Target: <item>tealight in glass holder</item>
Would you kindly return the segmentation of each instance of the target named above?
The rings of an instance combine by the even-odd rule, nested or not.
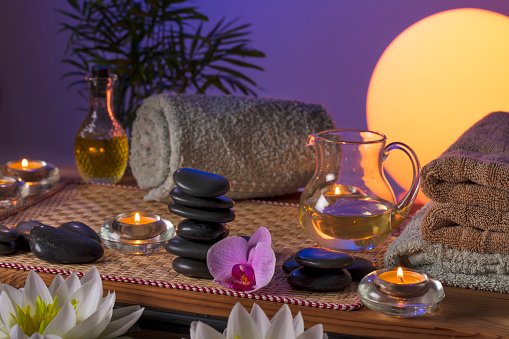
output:
[[[142,254],[158,252],[164,247],[167,241],[175,236],[175,230],[173,225],[170,221],[166,220],[155,214],[138,212],[120,214],[105,221],[99,232],[99,235],[107,247],[120,252],[134,254]]]
[[[43,193],[50,190],[52,188],[57,184],[60,178],[59,169],[52,164],[41,160],[35,160],[22,159],[18,160],[10,161],[0,167],[0,174],[22,180],[26,183],[28,187],[29,195],[35,195]]]
[[[29,195],[29,187],[23,180],[14,178],[12,177],[0,176],[0,211],[9,209],[14,208],[22,204]]]
[[[374,311],[388,315],[400,317],[410,317],[426,315],[431,313],[439,306],[445,295],[442,285],[439,281],[435,279],[423,272],[407,268],[403,269],[399,268],[388,268],[372,272],[363,278],[359,284],[358,290],[361,300],[366,306]],[[400,269],[401,275],[397,274]]]

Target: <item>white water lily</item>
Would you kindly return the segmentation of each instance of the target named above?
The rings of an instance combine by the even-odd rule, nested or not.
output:
[[[206,324],[198,321],[191,324],[190,333],[191,339],[294,339],[326,339],[327,335],[323,331],[323,327],[320,323],[305,331],[304,330],[304,322],[300,311],[293,320],[292,315],[289,307],[285,303],[270,321],[261,308],[254,303],[250,315],[247,311],[239,302],[232,308],[224,334],[219,333],[214,329]]]
[[[113,310],[115,299],[115,292],[103,297],[102,281],[97,268],[95,266],[80,279],[75,273],[64,279],[59,273],[48,288],[40,277],[34,271],[30,271],[24,288],[19,289],[0,283],[0,338],[23,339],[66,339],[115,338],[125,333],[140,317],[144,309],[139,306],[132,306]]]

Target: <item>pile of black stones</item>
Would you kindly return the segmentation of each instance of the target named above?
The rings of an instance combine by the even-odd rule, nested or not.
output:
[[[168,241],[165,248],[168,252],[177,256],[172,263],[172,267],[177,273],[200,278],[213,278],[208,269],[206,259],[209,248],[215,243],[228,236],[230,230],[226,223],[235,220],[235,213],[231,208],[235,205],[233,200],[224,196],[230,189],[231,185],[227,179],[219,175],[188,168],[183,168],[174,172],[173,177],[176,187],[169,193],[173,201],[168,206],[168,210],[175,215],[187,218],[178,224],[176,231],[177,236]]]
[[[4,225],[0,225],[0,255],[6,255],[15,253],[19,251],[31,251],[37,258],[51,263],[66,264],[79,264],[92,262],[102,257],[104,252],[99,235],[91,228],[85,224],[77,221],[66,222],[57,227],[47,225],[35,220],[25,220],[17,223],[14,228],[10,228]]]
[[[363,277],[376,269],[375,265],[367,259],[319,247],[313,247],[300,250],[293,256],[287,259],[283,264],[283,270],[288,274],[287,281],[292,288],[311,291],[322,291],[327,292],[338,291],[347,287],[353,281],[360,281]]]

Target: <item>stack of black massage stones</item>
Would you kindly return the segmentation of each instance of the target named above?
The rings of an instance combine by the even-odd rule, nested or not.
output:
[[[301,249],[293,256],[287,259],[283,265],[283,270],[289,274],[287,280],[290,286],[296,289],[315,291],[337,291],[345,288],[353,281],[359,280],[376,269],[375,265],[368,260],[359,257],[355,257],[348,254],[318,247]]]
[[[174,172],[173,177],[176,187],[169,193],[173,201],[168,206],[169,211],[176,215],[186,218],[178,224],[176,232],[177,236],[169,240],[165,247],[168,252],[177,256],[173,261],[172,266],[175,271],[181,274],[201,278],[212,278],[207,266],[206,259],[209,248],[215,243],[228,236],[230,230],[226,223],[235,220],[235,213],[231,209],[234,205],[234,200],[224,196],[230,189],[231,185],[227,179],[219,175],[188,168],[183,168]]]

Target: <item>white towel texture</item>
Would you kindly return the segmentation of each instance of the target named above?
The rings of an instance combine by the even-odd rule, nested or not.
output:
[[[403,266],[417,269],[432,275],[445,285],[509,293],[509,254],[484,254],[460,250],[438,243],[432,243],[424,239],[421,235],[421,225],[423,217],[430,206],[429,202],[415,215],[397,239],[389,245],[385,255],[384,262],[385,267],[392,267]]]
[[[222,175],[231,181],[232,189],[227,195],[234,199],[261,198],[293,193],[307,184],[316,167],[314,150],[306,147],[306,139],[309,134],[335,128],[333,120],[322,106],[286,100],[228,96],[215,96],[194,94],[174,95],[163,94],[147,98],[138,110],[132,129],[130,163],[133,174],[140,188],[151,189],[144,199],[159,201],[168,200],[170,190],[174,187],[173,172],[180,168],[192,168]]]

